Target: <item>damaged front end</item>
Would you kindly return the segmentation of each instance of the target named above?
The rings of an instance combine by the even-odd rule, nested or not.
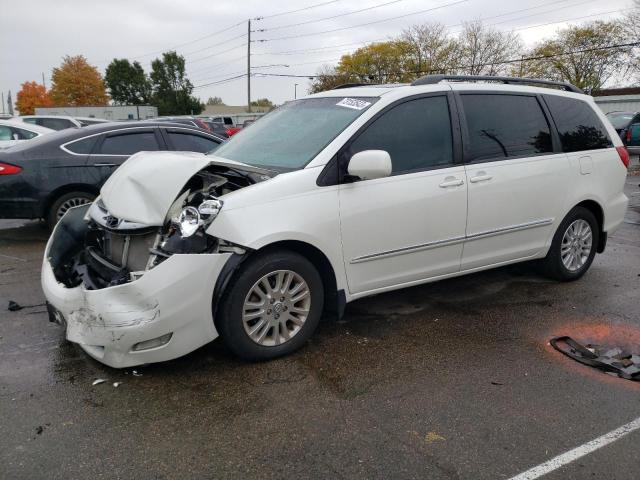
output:
[[[184,355],[217,337],[212,314],[212,301],[214,289],[229,259],[245,252],[243,248],[206,234],[205,231],[224,207],[224,195],[270,178],[267,174],[209,162],[187,178],[181,186],[159,198],[166,203],[164,221],[141,222],[142,212],[131,204],[131,218],[122,215],[126,200],[115,196],[119,190],[110,190],[92,204],[70,209],[56,226],[46,248],[42,274],[42,286],[49,305],[51,319],[66,326],[68,339],[79,344],[89,354],[103,363],[118,368],[166,360]],[[139,182],[140,165],[136,166],[138,173],[126,172],[126,162],[113,176],[120,174],[116,181]],[[113,214],[111,204],[115,205],[120,217]]]
[[[90,206],[84,209],[83,226],[70,219],[61,222],[60,228],[69,231],[64,234],[74,238],[67,243],[68,248],[51,260],[56,278],[67,287],[71,288],[82,284],[86,289],[93,290],[124,284],[136,280],[174,254],[201,254],[226,252],[239,253],[243,249],[206,234],[205,230],[217,216],[224,204],[220,197],[261,180],[263,176],[254,175],[220,167],[210,167],[200,171],[189,180],[171,206],[161,226],[151,226],[116,217],[111,214],[100,197]],[[74,212],[75,217],[81,213]]]

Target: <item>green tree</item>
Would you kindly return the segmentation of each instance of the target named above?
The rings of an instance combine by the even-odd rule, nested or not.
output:
[[[570,82],[580,88],[590,90],[600,89],[607,81],[615,76],[623,76],[631,66],[630,56],[633,50],[629,47],[611,49],[606,47],[627,42],[625,31],[618,22],[593,21],[579,26],[571,26],[559,31],[554,38],[544,40],[533,48],[526,56],[533,59],[525,62],[522,69],[525,76],[534,76]]]
[[[309,93],[316,93],[332,89],[338,86],[355,81],[348,75],[337,72],[335,67],[328,65],[323,65],[318,70],[316,74],[312,79],[311,85],[309,89]]]
[[[139,62],[135,61],[131,64],[128,59],[114,59],[107,67],[105,73],[105,82],[114,103],[118,104],[141,105],[148,104],[151,96],[151,85],[148,78]]]
[[[174,51],[163,53],[162,59],[155,59],[152,63],[152,70],[150,76],[152,87],[152,101],[158,108],[159,115],[171,115],[200,114],[204,109],[204,105],[196,98],[192,96],[193,86],[185,74],[185,59]]]
[[[410,81],[415,78],[416,74],[411,58],[411,48],[407,42],[400,40],[394,40],[386,42],[373,43],[358,49],[351,54],[343,55],[336,68],[337,74],[346,76],[352,81],[378,83],[393,83]]]
[[[221,105],[225,105],[225,104],[221,98],[216,96],[214,97],[209,97],[209,98],[206,103],[206,105],[212,106]]]
[[[272,108],[276,106],[269,99],[265,98],[261,98],[251,102],[251,106],[259,107],[263,107]]]

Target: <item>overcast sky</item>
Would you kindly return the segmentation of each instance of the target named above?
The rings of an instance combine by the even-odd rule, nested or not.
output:
[[[67,0],[3,0],[0,18],[0,92],[12,91],[13,99],[23,81],[42,81],[42,72],[48,89],[52,68],[58,65],[64,55],[82,54],[102,72],[113,57],[139,60],[147,72],[151,61],[163,51],[175,49],[187,58],[187,72],[193,84],[199,86],[228,79],[247,72],[247,19],[261,17],[265,19],[252,21],[252,30],[266,29],[252,34],[252,71],[277,74],[313,75],[323,63],[335,64],[341,56],[368,42],[392,38],[409,26],[429,21],[438,21],[458,32],[460,22],[479,19],[499,30],[518,32],[527,45],[552,34],[564,25],[619,16],[632,6],[631,0],[522,0],[515,2],[492,0],[281,0],[277,2],[250,0],[122,0],[96,1]],[[306,92],[309,82],[307,78],[263,77],[255,75],[252,79],[252,99],[266,97],[279,104],[294,97],[294,84],[298,83],[298,96]],[[223,83],[196,88],[194,93],[204,101],[210,96],[220,96],[228,105],[246,104],[246,76]]]

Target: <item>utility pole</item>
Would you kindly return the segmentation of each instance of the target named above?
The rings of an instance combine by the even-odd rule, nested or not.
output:
[[[1,92],[1,94],[2,100],[1,98],[2,106],[2,113],[5,114],[4,96],[4,92]]]
[[[249,18],[248,22],[247,47],[247,112],[251,114],[251,63],[250,58],[251,52],[250,54],[251,48],[251,21]]]
[[[298,84],[296,83],[294,83],[294,100],[297,99],[297,88]]]
[[[45,77],[44,72],[42,72],[42,84],[45,88],[46,90]]]

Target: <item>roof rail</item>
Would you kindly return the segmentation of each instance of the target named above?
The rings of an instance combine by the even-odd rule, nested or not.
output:
[[[439,74],[435,75],[427,75],[419,78],[410,84],[413,86],[435,84],[445,80],[450,81],[487,81],[500,82],[506,84],[528,84],[536,86],[540,86],[559,87],[567,91],[583,94],[585,92],[573,85],[567,82],[553,81],[541,79],[518,77],[494,76],[470,75],[448,75]]]
[[[354,87],[371,86],[375,86],[379,84],[367,83],[346,83],[337,86],[333,88],[333,90],[340,89],[350,88]]]

